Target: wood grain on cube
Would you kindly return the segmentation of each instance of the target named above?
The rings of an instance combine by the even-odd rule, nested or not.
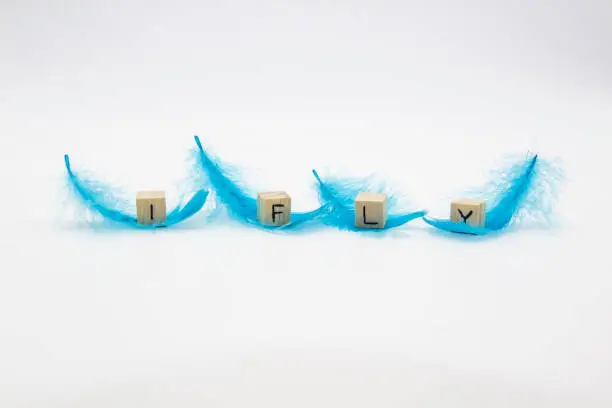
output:
[[[285,191],[277,191],[273,192],[259,192],[257,198],[257,213],[258,221],[266,225],[279,226],[287,224],[290,222],[291,214],[291,198]]]
[[[359,228],[384,228],[387,220],[387,214],[388,210],[387,206],[388,198],[387,194],[364,192],[360,192],[355,201],[355,226]]]
[[[474,227],[484,227],[485,225],[486,208],[484,200],[462,198],[462,199],[453,200],[451,203],[451,221],[457,223],[464,223]]]
[[[137,219],[138,223],[144,225],[153,225],[162,223],[166,221],[166,199],[164,191],[141,191],[137,193],[136,199]]]

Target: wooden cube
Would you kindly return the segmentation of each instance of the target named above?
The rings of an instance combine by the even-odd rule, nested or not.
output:
[[[257,198],[257,217],[259,222],[266,225],[280,226],[290,223],[291,213],[291,198],[285,191],[276,191],[274,192],[259,192]]]
[[[136,198],[137,220],[139,224],[146,225],[152,225],[162,223],[166,221],[166,199],[164,191],[138,191]]]
[[[387,204],[388,198],[386,194],[373,193],[367,192],[360,192],[355,201],[355,226],[359,228],[384,228],[387,218]]]
[[[451,221],[457,223],[465,223],[474,227],[484,227],[485,223],[485,200],[467,199],[458,199],[451,202]]]

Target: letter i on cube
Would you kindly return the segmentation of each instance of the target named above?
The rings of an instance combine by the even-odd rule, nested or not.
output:
[[[164,191],[138,191],[136,198],[137,222],[142,225],[153,225],[162,223],[166,221],[166,199]]]
[[[291,198],[285,191],[277,191],[273,192],[259,192],[257,198],[257,215],[258,221],[265,225],[276,226],[280,226],[290,223],[291,213]]]

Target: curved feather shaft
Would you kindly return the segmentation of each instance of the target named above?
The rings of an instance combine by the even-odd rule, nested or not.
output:
[[[316,170],[313,169],[312,172],[317,181],[317,188],[321,202],[325,205],[329,206],[327,213],[323,220],[324,223],[342,229],[356,231],[375,231],[386,230],[398,227],[407,223],[415,219],[423,217],[426,213],[425,211],[420,211],[396,214],[390,214],[383,229],[362,229],[355,227],[355,214],[354,201],[358,193],[367,189],[365,181],[361,180],[357,182],[353,180],[323,181]]]
[[[261,224],[257,218],[257,200],[240,185],[238,181],[234,179],[224,167],[219,160],[209,155],[203,147],[199,137],[194,135],[195,142],[198,148],[197,153],[197,160],[198,170],[204,173],[204,174],[214,189],[219,200],[226,208],[229,214],[234,218],[240,221],[266,229],[290,229],[309,221],[312,221],[322,216],[326,210],[323,206],[312,211],[306,212],[291,212],[290,223],[282,226],[269,226]]]
[[[542,191],[555,194],[552,190],[552,184],[555,180],[546,178],[546,174],[539,174],[542,166],[547,166],[536,154],[513,164],[502,172],[500,177],[491,181],[490,185],[494,186],[491,196],[487,201],[491,204],[486,212],[484,227],[478,228],[462,223],[456,223],[446,219],[437,219],[424,217],[424,221],[435,228],[445,231],[478,235],[484,235],[503,230],[516,220],[518,214],[523,210],[534,212],[547,212],[541,208],[548,204],[549,197],[542,196]],[[540,189],[540,184],[548,185],[548,189]],[[561,173],[558,168],[553,173]],[[547,175],[554,179],[554,174]]]
[[[534,177],[538,155],[534,155],[533,158],[526,160],[526,162],[509,171],[510,177],[506,184],[510,185],[506,191],[502,191],[496,199],[496,204],[486,213],[486,227],[491,230],[500,230],[508,225],[519,208],[528,192]]]
[[[185,204],[180,204],[167,215],[165,222],[153,225],[143,225],[139,224],[135,215],[129,211],[127,203],[122,200],[112,193],[113,188],[90,177],[86,177],[74,172],[71,165],[69,156],[65,154],[64,159],[69,184],[79,201],[81,205],[90,210],[101,215],[103,219],[122,225],[138,228],[150,229],[151,228],[166,227],[180,223],[191,217],[201,210],[205,203],[209,192],[205,190],[198,190]]]
[[[108,186],[90,179],[80,177],[73,172],[71,165],[69,156],[65,154],[64,158],[69,180],[73,189],[82,200],[82,204],[98,213],[106,219],[119,223],[136,226],[138,225],[136,217],[119,209],[111,207],[108,203],[112,202],[115,207],[120,205],[120,201],[116,198],[110,195]]]

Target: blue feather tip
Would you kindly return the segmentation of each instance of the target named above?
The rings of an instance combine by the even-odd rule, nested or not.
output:
[[[312,172],[317,182],[316,185],[321,203],[330,209],[326,212],[326,216],[322,218],[322,222],[326,224],[343,230],[373,232],[378,232],[396,228],[416,219],[420,218],[426,215],[426,211],[400,212],[389,214],[386,222],[383,228],[377,229],[369,229],[357,228],[355,225],[355,200],[360,191],[377,191],[382,192],[385,190],[383,186],[375,186],[372,181],[364,179],[334,179],[322,180],[317,171],[313,169]],[[396,198],[394,194],[388,194],[389,207],[392,212],[395,206]]]
[[[181,203],[168,214],[165,222],[152,225],[143,225],[139,224],[130,204],[115,193],[116,189],[90,176],[73,171],[68,154],[64,155],[64,161],[67,172],[67,179],[70,190],[82,208],[101,217],[103,221],[108,221],[111,225],[147,229],[167,227],[180,223],[190,218],[202,209],[207,199],[208,191],[203,189],[197,190],[186,203]]]
[[[207,152],[204,148],[199,137],[193,136],[197,147],[196,153],[195,170],[196,182],[200,185],[210,185],[215,192],[216,198],[226,209],[229,216],[235,220],[267,230],[291,230],[301,228],[308,224],[313,226],[313,222],[324,216],[328,210],[326,206],[322,206],[312,211],[306,212],[291,212],[289,223],[281,226],[273,226],[262,224],[257,218],[257,200],[254,193],[243,186],[236,175],[231,172],[227,166],[223,165],[221,161]]]
[[[540,158],[538,154],[528,154],[526,158],[514,161],[509,166],[503,167],[494,174],[487,186],[481,189],[477,195],[486,201],[485,223],[484,227],[474,227],[464,223],[456,223],[448,219],[440,219],[424,217],[424,221],[437,229],[449,232],[473,235],[483,235],[502,232],[512,225],[520,223],[527,223],[531,221],[538,223],[550,224],[552,217],[552,209],[556,196],[556,188],[559,180],[563,178],[563,172],[559,167]]]

